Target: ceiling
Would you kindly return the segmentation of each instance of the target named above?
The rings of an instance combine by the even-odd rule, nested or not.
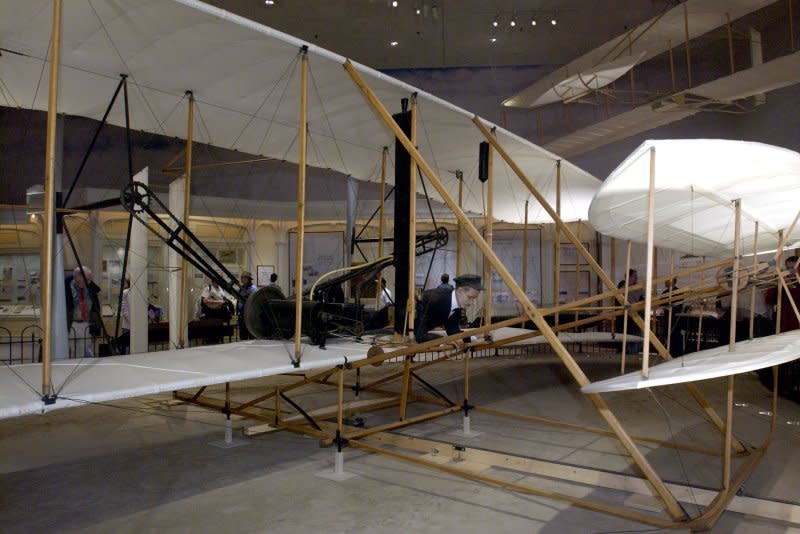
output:
[[[560,65],[676,4],[677,0],[397,0],[397,7],[392,7],[392,0],[275,0],[270,7],[262,0],[205,0],[211,4],[316,44],[374,68],[385,69],[529,65]],[[516,27],[510,27],[511,18],[516,19]],[[491,25],[495,19],[499,23],[496,29]],[[537,22],[535,27],[530,24],[534,18]]]

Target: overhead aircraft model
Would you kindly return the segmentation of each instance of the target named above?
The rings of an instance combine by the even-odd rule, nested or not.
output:
[[[622,111],[596,123],[576,130],[548,142],[544,147],[567,158],[574,156],[705,111],[745,112],[754,108],[748,98],[800,82],[800,53],[794,51],[767,61],[762,60],[761,37],[756,33],[749,35],[751,50],[748,68],[734,68],[732,23],[745,16],[773,4],[772,0],[687,0],[612,39],[543,77],[502,103],[507,108],[533,108],[556,103],[597,102],[597,95],[610,95],[613,101],[617,96],[635,92],[639,97],[633,109]],[[727,28],[731,73],[698,85],[692,84],[692,40],[721,27]],[[616,91],[609,84],[662,53],[668,53],[673,86],[649,92],[638,89],[631,72],[631,88],[622,88],[621,79]],[[685,68],[689,86],[682,89],[675,85],[676,71]],[[679,55],[673,53],[679,46],[685,50]],[[792,19],[792,11],[789,5],[788,20]],[[634,100],[627,95],[622,101]],[[790,35],[793,30],[789,21]]]
[[[44,349],[42,363],[4,367],[0,373],[0,416],[9,417],[138,395],[200,387],[197,392],[178,391],[175,398],[309,435],[335,446],[337,470],[341,468],[344,447],[357,447],[524,493],[543,496],[661,527],[685,526],[698,529],[711,527],[733,497],[742,474],[734,475],[703,514],[691,518],[636,444],[641,441],[694,450],[692,446],[630,435],[604,399],[594,391],[585,395],[609,429],[584,429],[616,437],[639,475],[635,482],[658,499],[663,511],[649,514],[443,466],[380,445],[381,440],[395,439],[394,446],[412,448],[387,432],[462,411],[466,430],[473,407],[468,395],[470,350],[497,348],[541,335],[582,389],[592,383],[566,346],[564,331],[584,321],[551,326],[545,317],[582,305],[579,301],[543,310],[536,306],[492,250],[489,230],[486,239],[464,211],[482,212],[480,193],[456,202],[459,183],[442,179],[446,170],[459,169],[465,186],[477,186],[479,142],[489,144],[487,221],[554,222],[608,288],[596,301],[613,297],[649,337],[646,303],[644,321],[607,276],[564,221],[586,218],[599,181],[553,154],[444,101],[332,53],[208,5],[193,0],[163,1],[56,2],[37,0],[2,7],[0,72],[9,93],[32,109],[47,109],[50,122],[58,111],[100,119],[122,72],[132,84],[131,99],[148,112],[132,115],[129,126],[186,138],[191,147],[191,127],[171,110],[183,102],[202,108],[214,143],[255,154],[286,158],[298,163],[298,267],[301,262],[305,166],[314,163],[364,180],[374,176],[386,146],[408,157],[406,169],[411,200],[418,174],[432,187],[431,195],[444,202],[522,307],[523,315],[503,322],[490,322],[472,332],[477,336],[490,335],[467,347],[449,345],[461,339],[458,334],[419,344],[400,343],[382,346],[347,341],[329,343],[326,352],[305,343],[296,327],[294,344],[264,340],[94,360],[52,362],[49,320],[52,270],[43,272]],[[465,388],[461,403],[434,392],[433,410],[415,418],[406,416],[409,402],[424,400],[410,393],[410,384],[429,363],[413,362],[413,355],[434,350],[439,362],[463,357]],[[204,396],[204,386],[279,374],[291,370],[308,373],[291,384],[270,390],[244,403]],[[402,360],[402,369],[390,377],[400,384],[399,393],[372,399],[345,401],[344,390],[385,393],[386,379],[362,385],[359,369],[389,360]],[[747,475],[764,451],[746,451],[694,384],[685,387],[702,408],[714,431],[726,435],[725,459],[733,452],[750,453],[740,472]],[[336,387],[338,402],[328,411],[308,412],[287,394],[312,382]],[[398,407],[398,420],[377,427],[357,429],[344,423],[347,412]],[[44,257],[49,264],[53,256],[54,191],[50,164],[46,184]],[[48,69],[49,98],[32,89]],[[531,196],[537,202],[526,219],[519,200]],[[410,127],[404,131],[388,108],[401,110]],[[302,309],[301,276],[296,276],[296,309]],[[535,330],[499,330],[532,321]],[[655,338],[649,341],[666,360],[670,354]],[[286,418],[280,403],[292,404],[298,414]],[[111,113],[108,122],[127,124],[122,113]],[[493,410],[494,415],[520,418],[525,415]],[[413,266],[409,271],[405,295],[413,285]],[[414,207],[410,207],[410,234],[414,234]],[[413,296],[404,304],[413,315]],[[313,139],[315,151],[308,151],[306,139]],[[700,452],[719,457],[718,450]],[[401,109],[405,98],[411,108]]]

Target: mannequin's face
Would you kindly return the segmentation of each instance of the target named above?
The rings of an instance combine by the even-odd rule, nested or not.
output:
[[[461,287],[456,289],[456,299],[460,308],[467,308],[478,297],[479,291],[473,288],[469,287]]]

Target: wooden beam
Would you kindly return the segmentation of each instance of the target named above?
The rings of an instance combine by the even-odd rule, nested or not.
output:
[[[40,281],[41,285],[41,313],[43,336],[41,345],[42,357],[42,375],[41,396],[48,399],[53,395],[51,369],[53,334],[53,312],[52,301],[54,272],[53,271],[55,228],[55,213],[56,135],[61,34],[62,4],[61,0],[54,0],[53,5],[52,29],[50,46],[51,52],[46,137],[45,169],[43,227],[41,260],[42,270]]]
[[[295,268],[295,322],[293,363],[298,366],[302,356],[301,339],[302,335],[303,267],[304,226],[305,220],[305,198],[307,143],[307,82],[308,60],[307,48],[301,51],[301,71],[299,131],[298,135],[299,147],[298,170],[298,193]]]
[[[188,98],[187,121],[187,136],[185,150],[186,171],[184,178],[183,222],[188,229],[189,224],[191,193],[192,152],[193,144],[193,123],[194,99],[192,91],[187,91],[186,94]],[[179,295],[178,301],[180,308],[178,316],[179,320],[177,327],[179,348],[183,348],[188,345],[188,340],[186,337],[188,333],[187,302],[187,292],[188,278],[187,273],[189,265],[186,259],[186,254],[181,254],[181,267]]]
[[[650,170],[648,194],[648,222],[646,264],[645,296],[644,319],[644,326],[643,333],[644,337],[643,350],[642,375],[646,379],[649,374],[649,351],[651,335],[651,323],[652,303],[654,252],[654,236],[655,184],[656,154],[655,147],[651,147],[649,151],[650,157]]]

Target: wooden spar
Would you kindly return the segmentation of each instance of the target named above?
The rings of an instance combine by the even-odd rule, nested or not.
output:
[[[378,238],[378,257],[382,259],[383,255],[384,221],[385,195],[386,175],[386,163],[388,147],[383,147],[381,155],[381,179],[380,196],[379,215]],[[378,271],[375,310],[380,310],[383,294],[382,281],[382,271]]]
[[[756,289],[755,284],[752,284],[750,290],[750,309],[749,332],[749,339],[754,339],[754,323],[755,295]],[[755,270],[758,264],[758,234],[759,226],[758,221],[755,221],[754,226],[753,256],[753,269]]]
[[[780,318],[782,315],[782,296],[783,286],[778,280],[776,294],[776,308],[775,333],[778,334],[781,332],[781,323]],[[779,230],[779,246],[776,252],[775,262],[775,270],[780,281],[781,278],[781,272],[779,260],[783,250],[784,237],[783,230]]]
[[[485,238],[489,248],[493,249],[493,216],[494,194],[494,168],[493,163],[494,157],[493,150],[490,145],[487,154],[488,161],[487,193]],[[484,325],[490,325],[492,316],[492,267],[490,262],[484,260],[484,279],[483,284],[484,288]],[[490,336],[491,332],[486,335]]]
[[[301,358],[302,318],[303,290],[303,260],[305,204],[306,168],[307,146],[307,82],[308,60],[307,49],[303,48],[301,62],[300,112],[298,139],[299,143],[298,176],[297,233],[295,263],[295,320],[294,343],[294,356],[293,361],[294,365],[298,366]]]
[[[673,317],[673,297],[675,281],[674,274],[674,251],[672,251],[670,255],[670,274],[668,294],[667,318],[666,343],[667,352],[671,350],[671,337]]]
[[[690,89],[693,85],[692,82],[691,57],[689,36],[689,32],[688,9],[686,3],[683,4],[684,16],[685,44],[686,50],[686,62],[687,66],[688,86]]]
[[[622,343],[621,366],[621,374],[625,373],[626,358],[627,352],[627,329],[629,313],[629,291],[630,283],[629,276],[630,272],[631,250],[631,242],[629,239],[627,243],[626,264],[624,278],[624,303],[623,320]]]
[[[527,293],[527,273],[528,251],[528,220],[529,200],[526,199],[525,204],[524,216],[523,233],[522,267],[522,290]]]
[[[613,295],[621,305],[626,304],[620,292],[616,291],[615,285],[595,259],[581,244],[549,203],[528,179],[517,164],[495,139],[490,138],[489,140],[497,151],[540,204],[577,250],[609,290],[615,291]],[[695,385],[686,383],[685,387],[706,413],[710,420],[718,430],[724,431],[724,423],[716,412],[699,391]],[[672,357],[661,342],[654,336],[651,341],[661,357],[667,360],[672,360]],[[631,317],[640,328],[644,327],[643,321],[635,312]],[[481,131],[486,132],[485,128],[477,116],[472,120]],[[736,441],[737,453],[745,450],[740,442]]]
[[[734,261],[732,269],[732,280],[730,314],[729,347],[729,352],[735,352],[738,299],[739,284],[740,248],[741,214],[741,200],[737,198],[734,202],[735,221],[734,228],[734,246],[733,251],[734,257]]]
[[[560,266],[560,260],[561,238],[560,234],[561,228],[556,224],[554,243],[554,271],[553,278],[554,282],[553,293],[553,306],[559,306]],[[561,209],[561,175],[560,171],[561,163],[560,159],[556,161],[556,214],[560,219]],[[560,314],[555,314],[554,321],[555,326],[559,325]]]
[[[460,219],[457,224],[456,256],[456,276],[460,276],[461,272],[461,259],[462,227]],[[457,172],[458,188],[458,205],[460,209],[463,207],[463,175]]]
[[[61,30],[62,4],[61,0],[55,0],[53,4],[53,13],[51,43],[51,54],[48,105],[46,132],[46,145],[45,166],[43,228],[41,262],[42,266],[41,287],[41,315],[43,338],[41,345],[42,357],[42,383],[41,392],[43,399],[49,399],[53,396],[51,371],[53,335],[52,300],[54,275],[53,270],[55,227],[55,210],[56,136]]]
[[[416,199],[417,169],[414,159],[410,157],[409,202],[409,240],[408,245],[409,249],[408,260],[408,298],[405,304],[406,308],[405,320],[406,326],[404,333],[414,329],[416,292],[415,275],[416,241]],[[416,147],[417,130],[416,125],[416,118],[417,108],[416,95],[412,95],[410,106],[410,139],[412,144]]]
[[[655,147],[650,147],[650,171],[648,201],[648,225],[646,263],[645,299],[644,318],[644,326],[643,333],[644,337],[643,348],[642,375],[646,379],[649,374],[649,353],[651,333],[651,317],[653,268],[654,260],[653,256],[654,246],[654,222],[655,200],[655,172],[656,154]]]
[[[406,356],[404,360],[403,379],[402,377],[401,395],[399,409],[399,420],[403,422],[406,418],[406,411],[410,388],[411,356]]]
[[[454,201],[434,172],[421,155],[414,145],[396,124],[386,109],[367,85],[350,62],[346,61],[343,66],[374,110],[406,149],[435,189],[462,223],[470,236],[492,265],[523,307],[526,315],[532,320],[579,385],[585,385],[590,382],[572,356],[566,349],[536,306],[530,301],[509,272],[483,239],[480,233]],[[660,497],[670,515],[675,519],[686,520],[686,515],[658,475],[624,429],[601,396],[597,394],[587,394],[587,396],[614,432],[635,463],[650,483],[655,494]],[[506,158],[505,152],[496,140],[476,116],[473,121],[490,143]]]
[[[576,249],[575,254],[575,285],[573,298],[577,301],[579,299],[580,273],[580,258]],[[580,232],[582,228],[582,224],[579,219],[576,224],[576,236],[580,241]],[[574,320],[577,321],[579,313],[577,308],[574,313]],[[587,288],[587,294],[589,289]]]
[[[677,90],[676,85],[676,75],[674,63],[674,59],[672,47],[671,40],[668,41],[669,55],[669,60],[671,76],[672,87],[672,91],[674,94]]]
[[[275,161],[275,158],[267,157],[258,158],[236,161],[219,162],[200,164],[192,165],[193,170],[210,169],[242,165],[249,165],[257,163],[262,163],[271,161]],[[165,167],[161,169],[161,172],[166,173],[181,173],[187,168],[185,167]],[[182,154],[179,152],[178,157]]]
[[[188,97],[187,122],[187,135],[185,151],[185,162],[186,170],[184,178],[183,221],[187,228],[189,224],[191,192],[192,153],[193,141],[193,125],[194,99],[192,91],[187,91],[186,96]],[[181,254],[181,260],[179,301],[179,307],[178,342],[180,349],[188,345],[186,337],[188,333],[187,302],[187,292],[188,278],[187,273],[189,265],[186,259],[186,254]]]
[[[731,21],[729,13],[726,13],[726,17],[727,23],[726,22],[727,32],[728,46],[730,69],[730,73],[733,74],[735,73],[735,68],[733,48],[733,42]]]
[[[616,240],[613,236],[610,239],[610,271],[613,275],[616,270]],[[606,305],[610,306],[613,305],[615,298],[611,297]],[[612,323],[611,330],[613,334],[615,331],[615,326],[613,321]]]
[[[726,422],[724,438],[723,461],[722,488],[726,490],[730,489],[731,467],[731,454],[732,450],[731,446],[732,438],[733,414],[733,402],[734,380],[734,375],[728,375],[727,380],[726,409]],[[735,316],[731,315],[731,322],[735,324]]]
[[[631,68],[629,74],[630,80],[631,102],[630,102],[632,107],[635,107],[635,81],[634,72],[635,66]],[[629,39],[628,52],[630,56],[633,56],[632,45],[632,41],[630,37],[630,32],[629,35]]]

